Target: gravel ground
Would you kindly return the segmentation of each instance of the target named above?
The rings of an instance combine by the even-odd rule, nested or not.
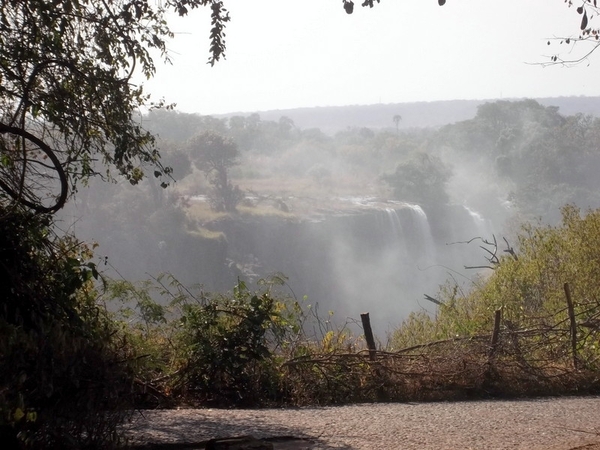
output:
[[[291,436],[307,439],[292,446],[275,445],[275,449],[366,449],[370,450],[413,449],[486,449],[567,450],[581,447],[587,450],[599,448],[592,445],[600,443],[600,397],[570,397],[566,398],[536,399],[508,401],[484,401],[421,403],[367,404],[333,407],[246,410],[190,409],[146,411],[136,414],[127,432],[134,443],[176,443],[205,441],[209,439],[249,435],[259,438]]]

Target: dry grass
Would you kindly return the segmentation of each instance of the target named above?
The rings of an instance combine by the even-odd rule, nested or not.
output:
[[[217,212],[212,210],[208,202],[196,200],[191,200],[188,207],[185,210],[189,218],[197,220],[200,224],[217,220],[228,216],[228,214],[223,212]]]
[[[346,199],[356,197],[381,197],[383,193],[376,186],[358,182],[353,179],[337,179],[335,185],[320,185],[307,178],[300,178],[289,177],[285,178],[251,179],[236,180],[232,183],[239,185],[240,189],[247,193],[247,200],[238,205],[237,210],[240,216],[256,216],[279,217],[285,219],[298,219],[317,216],[325,212],[345,211],[357,207]],[[216,212],[211,209],[208,202],[195,199],[188,201],[189,205],[186,209],[187,215],[201,225],[227,217],[229,213]]]
[[[364,346],[345,350],[341,345],[327,351],[316,349],[301,356],[288,359],[283,366],[293,402],[300,404],[341,403],[383,401],[439,401],[478,398],[499,397],[511,398],[520,397],[595,394],[600,390],[600,379],[596,352],[579,341],[577,350],[573,350],[570,339],[571,330],[561,313],[540,318],[540,324],[517,329],[514,324],[499,317],[496,339],[492,339],[492,331],[477,335],[452,337],[433,341],[425,341],[394,351],[379,350],[371,353]],[[584,325],[578,328],[578,338],[597,342],[599,330],[588,330]]]
[[[597,372],[591,369],[574,370],[568,363],[559,361],[538,366],[532,361],[523,359],[521,355],[516,355],[504,348],[493,358],[488,357],[489,347],[483,338],[463,341],[447,341],[440,344],[404,352],[377,352],[374,360],[370,360],[368,351],[352,353],[325,354],[293,359],[284,364],[285,376],[296,404],[337,404],[357,402],[390,401],[440,401],[496,397],[505,398],[583,394],[597,392],[600,387]]]

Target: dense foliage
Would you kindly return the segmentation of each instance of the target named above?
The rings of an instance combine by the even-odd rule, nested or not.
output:
[[[126,413],[124,407],[132,405],[131,372],[127,364],[126,347],[117,337],[117,328],[104,309],[97,305],[92,280],[97,274],[95,265],[89,261],[91,249],[70,237],[59,238],[51,231],[51,218],[2,208],[0,212],[0,295],[2,299],[0,314],[0,430],[6,443],[18,440],[29,448],[103,448],[116,443],[116,427]]]
[[[238,186],[233,186],[229,180],[229,169],[239,163],[238,159],[239,153],[237,146],[233,141],[213,132],[207,131],[193,137],[189,142],[190,156],[196,167],[204,173],[212,188],[209,194],[209,199],[213,208],[217,211],[235,212],[237,204],[243,199],[243,194]]]
[[[250,406],[274,404],[281,399],[279,377],[273,351],[286,332],[285,325],[298,329],[298,324],[287,324],[281,313],[285,305],[273,297],[269,291],[254,294],[247,290],[242,282],[235,287],[231,296],[220,296],[204,302],[182,304],[180,344],[184,350],[181,355],[183,364],[179,371],[176,384],[176,391],[186,397],[192,397],[203,404],[222,406]]]
[[[223,28],[229,17],[220,0],[177,0],[157,3],[145,1],[105,2],[63,0],[51,2],[41,1],[16,2],[3,0],[0,4],[0,101],[3,110],[0,116],[0,186],[6,194],[29,207],[45,212],[53,212],[65,205],[69,184],[73,187],[97,173],[108,175],[113,168],[135,185],[144,177],[144,166],[153,167],[155,177],[168,176],[171,171],[160,162],[154,137],[135,118],[143,107],[163,107],[162,102],[150,105],[150,98],[137,83],[135,77],[150,77],[155,73],[154,54],[168,61],[166,41],[173,36],[165,20],[166,12],[174,9],[180,16],[199,6],[210,6],[212,11],[211,64],[220,59],[224,53]]]
[[[105,448],[118,443],[117,426],[123,419],[125,408],[131,407],[133,379],[127,342],[120,339],[120,331],[105,309],[96,303],[93,280],[98,274],[89,248],[67,234],[56,235],[56,224],[50,214],[64,207],[70,194],[95,174],[111,179],[113,169],[134,185],[141,181],[148,165],[164,187],[172,170],[161,163],[155,139],[139,122],[139,109],[165,107],[162,101],[152,104],[137,80],[153,76],[155,55],[168,62],[166,41],[174,36],[164,19],[170,9],[183,16],[193,9],[208,5],[211,9],[210,64],[220,59],[224,53],[223,26],[230,19],[221,1],[213,0],[99,2],[66,0],[49,2],[39,1],[0,1],[0,299],[0,431],[2,446],[36,448]]]
[[[516,207],[518,212],[529,218],[543,217],[545,221],[556,223],[560,217],[559,208],[568,203],[576,203],[584,207],[596,207],[600,204],[594,174],[599,162],[597,144],[600,131],[600,120],[581,114],[566,117],[560,114],[557,107],[545,107],[531,99],[516,102],[500,101],[482,105],[473,119],[444,127],[437,137],[438,145],[455,150],[474,161],[481,161],[480,167],[490,179],[505,184],[508,194],[506,198]]]
[[[193,292],[172,278],[161,276],[150,282],[134,284],[123,281],[112,281],[104,298],[110,304],[121,303],[116,318],[134,324],[127,326],[129,342],[133,343],[133,355],[145,355],[139,362],[137,376],[147,388],[146,405],[165,406],[181,403],[227,407],[240,407],[322,403],[342,403],[351,400],[375,399],[373,386],[363,392],[357,391],[354,383],[375,384],[366,365],[361,368],[362,378],[348,369],[353,365],[342,362],[322,369],[311,358],[356,349],[357,340],[345,329],[334,330],[328,321],[319,318],[311,306],[285,295],[280,289],[287,282],[279,274],[268,280],[261,280],[259,290],[253,292],[242,282],[238,282],[230,292],[218,294]],[[157,297],[165,307],[156,302]]]
[[[432,209],[438,207],[448,204],[449,198],[446,187],[452,172],[442,162],[439,157],[433,156],[424,153],[413,156],[410,160],[398,164],[394,173],[383,175],[382,179],[389,184],[393,191],[394,198],[423,206],[428,209]]]

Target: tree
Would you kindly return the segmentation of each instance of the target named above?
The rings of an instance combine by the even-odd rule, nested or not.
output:
[[[394,122],[396,126],[396,130],[398,134],[399,128],[399,124],[402,119],[403,118],[399,115],[397,114],[393,116],[393,122]]]
[[[205,173],[213,189],[210,195],[210,200],[213,208],[218,211],[234,212],[238,203],[243,199],[243,194],[238,186],[233,186],[229,180],[228,175],[228,169],[238,164],[238,160],[239,152],[236,144],[231,140],[211,131],[206,131],[194,137],[190,140],[189,145],[192,160],[198,169]]]
[[[117,427],[128,415],[125,411],[132,407],[134,397],[133,362],[127,353],[129,345],[118,336],[119,328],[108,312],[97,304],[93,281],[99,275],[96,266],[91,260],[93,250],[70,236],[55,235],[49,216],[0,205],[0,368],[0,439],[4,448],[19,449],[62,448],[115,448],[109,445],[115,443]]]
[[[212,25],[209,64],[213,64],[224,56],[224,27],[230,16],[220,0],[168,0],[162,3],[143,0],[108,1],[70,0],[16,2],[1,0],[0,5],[0,99],[2,106],[0,117],[0,187],[7,194],[0,196],[1,202],[15,201],[41,212],[54,212],[62,207],[67,199],[67,188],[98,174],[111,178],[111,167],[135,185],[143,178],[146,165],[152,167],[155,178],[169,177],[171,170],[160,162],[154,137],[144,129],[136,118],[141,107],[160,108],[167,106],[162,102],[150,103],[150,96],[134,83],[133,77],[140,74],[150,79],[156,71],[152,53],[157,51],[163,60],[170,61],[165,41],[173,36],[165,20],[168,11],[173,10],[183,17],[192,9],[208,5],[212,11]]]
[[[445,188],[451,176],[451,171],[442,162],[438,157],[432,156],[425,153],[418,153],[408,160],[399,164],[394,173],[383,175],[382,179],[393,189],[394,197],[399,200],[418,204],[426,208],[447,205],[449,198]]]
[[[141,85],[134,84],[138,76],[149,78],[155,73],[153,54],[168,62],[166,41],[173,36],[164,18],[170,9],[183,16],[190,10],[208,5],[213,13],[209,64],[213,64],[224,56],[223,28],[229,17],[220,0],[166,0],[162,2],[143,0],[42,0],[16,1],[0,0],[0,286],[0,434],[3,444],[9,438],[17,448],[108,448],[108,443],[116,444],[117,426],[133,398],[134,379],[128,345],[118,337],[119,330],[106,310],[97,305],[92,277],[99,277],[88,247],[69,236],[53,234],[54,224],[51,214],[62,208],[77,185],[95,175],[112,179],[114,170],[135,185],[144,177],[144,169],[149,166],[164,187],[172,171],[161,163],[154,136],[142,128],[139,110],[167,107],[162,101],[153,104]]]

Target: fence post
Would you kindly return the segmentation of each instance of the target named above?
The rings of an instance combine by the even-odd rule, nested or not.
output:
[[[492,335],[490,343],[490,349],[488,359],[489,361],[493,357],[496,351],[499,337],[501,318],[502,309],[500,308],[495,311],[494,326]]]
[[[482,388],[487,391],[492,392],[496,389],[497,375],[493,359],[497,350],[499,338],[502,313],[502,308],[500,308],[496,310],[495,309],[493,330],[490,343],[487,362],[485,368]]]
[[[365,337],[365,338],[369,352],[369,357],[372,362],[376,359],[376,346],[371,326],[370,321],[369,312],[360,314]]]
[[[369,352],[369,357],[370,361],[375,362],[376,360],[376,345],[370,322],[369,312],[360,314],[363,327],[365,338]],[[376,392],[378,402],[379,401],[386,401],[387,397],[384,386],[382,375],[383,374],[379,367],[375,365],[374,373],[380,384]]]
[[[570,324],[571,346],[572,348],[573,366],[576,371],[578,368],[577,341],[577,326],[575,316],[574,307],[571,296],[569,284],[564,282],[564,289],[566,297]]]

